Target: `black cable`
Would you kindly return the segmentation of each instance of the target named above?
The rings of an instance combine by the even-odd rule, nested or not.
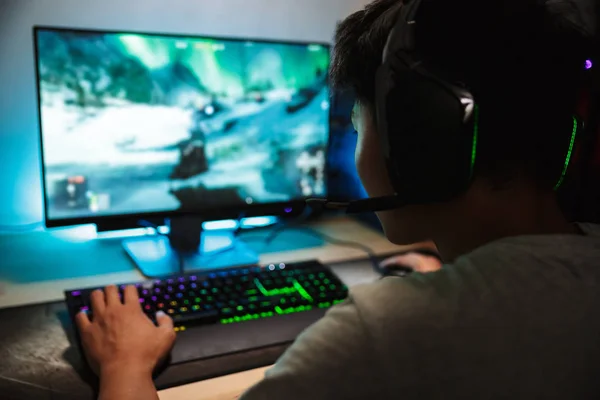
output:
[[[368,257],[375,272],[382,276],[391,276],[406,277],[412,273],[412,267],[406,267],[398,266],[394,268],[382,268],[378,258],[371,248],[358,242],[349,241],[338,239],[318,231],[312,228],[298,226],[312,215],[312,208],[306,207],[302,214],[296,219],[289,223],[283,223],[264,239],[264,245],[267,246],[286,230],[292,230],[301,232],[320,239],[330,244],[342,247],[354,248],[363,251]],[[425,248],[412,249],[398,255],[414,253],[435,258],[443,263],[440,255],[435,251]],[[258,239],[260,238],[246,237],[244,239]]]
[[[287,223],[283,222],[270,233],[265,239],[257,237],[253,238],[247,236],[243,239],[263,239],[265,247],[269,245],[279,236],[286,231],[291,230],[300,232],[319,239],[330,244],[343,247],[354,248],[363,251],[368,257],[375,272],[384,276],[385,271],[380,266],[377,257],[372,249],[367,246],[357,242],[341,240],[319,232],[311,228],[298,226],[304,222],[312,215],[313,211],[312,207],[305,207],[302,213],[292,221]]]
[[[299,216],[288,222],[281,222],[275,228],[264,240],[264,246],[268,246],[279,236],[286,231],[291,230],[297,231],[319,239],[325,242],[342,247],[354,248],[363,251],[368,257],[375,272],[381,275],[385,275],[385,271],[380,267],[377,257],[372,249],[367,246],[357,242],[340,240],[307,227],[299,226],[311,217],[315,210],[311,207],[307,205]],[[246,237],[243,239],[254,239],[251,237]]]
[[[368,257],[375,272],[381,275],[385,275],[385,271],[380,267],[379,261],[373,250],[369,247],[360,243],[356,242],[343,240],[335,238],[326,234],[319,232],[311,228],[303,227],[291,227],[289,229],[301,232],[320,239],[330,244],[342,247],[353,248],[363,251]]]

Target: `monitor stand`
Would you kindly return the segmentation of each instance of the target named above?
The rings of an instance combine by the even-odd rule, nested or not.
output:
[[[210,270],[235,266],[254,265],[259,262],[259,255],[244,243],[236,238],[236,232],[232,230],[203,231],[202,226],[203,220],[196,218],[175,218],[170,221],[170,235],[158,235],[126,239],[123,243],[123,247],[143,275],[148,278],[156,278],[189,273],[202,270]]]

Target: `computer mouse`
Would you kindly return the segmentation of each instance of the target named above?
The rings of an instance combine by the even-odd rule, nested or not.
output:
[[[414,249],[409,251],[397,254],[382,261],[379,266],[382,276],[389,276],[406,277],[413,273],[416,269],[419,272],[432,272],[440,268],[441,268],[442,262],[441,258],[438,253],[430,249]],[[407,256],[413,254],[434,258],[433,265],[423,269],[423,271],[419,271],[420,267],[414,264],[414,261],[409,258],[402,260],[402,256]]]

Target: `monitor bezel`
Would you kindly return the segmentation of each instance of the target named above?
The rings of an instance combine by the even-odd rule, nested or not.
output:
[[[99,227],[107,227],[101,230],[117,230],[137,227],[140,220],[151,220],[158,221],[173,217],[200,216],[208,220],[235,218],[242,216],[280,215],[287,216],[299,215],[305,206],[305,201],[309,196],[305,196],[285,202],[259,203],[242,207],[238,205],[219,207],[198,208],[193,210],[165,210],[153,212],[148,212],[102,215],[66,218],[49,218],[49,200],[47,196],[46,168],[44,161],[44,141],[42,124],[41,91],[39,75],[38,32],[43,31],[66,32],[100,34],[127,34],[176,38],[192,38],[236,42],[250,42],[266,44],[299,45],[297,46],[318,45],[323,46],[331,53],[331,43],[316,41],[300,41],[218,36],[195,34],[151,32],[124,30],[109,30],[40,25],[33,25],[33,37],[34,59],[40,160],[42,192],[44,205],[44,223],[46,228],[52,228],[88,224],[95,224]],[[327,122],[327,132],[324,169],[325,181],[325,197],[328,189],[326,182],[328,171],[327,161],[331,131],[331,105]],[[331,99],[331,87],[328,93]]]

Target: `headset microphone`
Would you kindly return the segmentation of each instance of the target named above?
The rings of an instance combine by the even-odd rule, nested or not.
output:
[[[326,199],[307,199],[306,204],[314,209],[323,210],[343,210],[348,214],[356,214],[370,212],[386,211],[399,208],[405,205],[399,197],[395,196],[385,196],[352,201],[348,202],[342,202],[330,201]]]

